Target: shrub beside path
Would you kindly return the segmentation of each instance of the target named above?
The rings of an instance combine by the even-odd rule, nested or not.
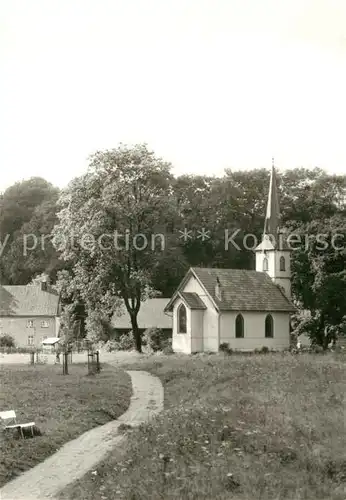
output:
[[[133,393],[128,410],[116,420],[86,432],[76,439],[67,443],[53,455],[40,464],[27,471],[14,480],[6,484],[0,491],[0,500],[44,500],[54,498],[61,490],[93,468],[105,457],[108,452],[121,443],[125,436],[118,433],[118,427],[122,424],[136,426],[148,420],[163,410],[163,386],[158,378],[143,371],[128,371],[132,381]]]

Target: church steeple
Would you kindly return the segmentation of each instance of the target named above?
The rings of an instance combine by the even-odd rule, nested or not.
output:
[[[264,227],[264,235],[271,235],[276,243],[278,240],[278,235],[280,223],[280,215],[279,200],[278,195],[276,173],[274,163],[274,158],[272,158],[272,165],[270,178],[269,191],[266,215]]]
[[[255,250],[256,256],[256,271],[265,272],[269,275],[274,282],[281,287],[288,298],[291,296],[291,282],[290,255],[291,251],[285,242],[281,241],[280,234],[280,218],[279,199],[278,195],[276,173],[274,163],[274,159],[272,159],[272,165],[270,178],[269,191],[262,241]]]

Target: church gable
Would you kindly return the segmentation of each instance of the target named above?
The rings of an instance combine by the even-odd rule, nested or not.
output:
[[[199,282],[196,278],[196,276],[192,273],[192,269],[190,268],[176,291],[165,308],[165,311],[172,311],[174,306],[178,299],[181,299],[185,304],[185,305],[191,309],[198,310],[204,310],[211,306],[215,307],[208,296],[208,293]]]

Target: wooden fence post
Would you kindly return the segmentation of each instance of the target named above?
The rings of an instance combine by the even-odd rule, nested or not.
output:
[[[94,374],[94,353],[91,351],[89,351],[88,354],[88,373],[90,374]]]
[[[100,370],[99,354],[99,351],[96,351],[96,370],[99,374]]]
[[[66,375],[68,374],[68,354],[69,353],[65,352],[63,354],[63,374]]]

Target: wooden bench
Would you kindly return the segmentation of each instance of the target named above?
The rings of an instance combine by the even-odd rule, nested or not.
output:
[[[12,410],[8,411],[0,412],[0,418],[3,425],[3,429],[5,430],[10,429],[18,429],[22,438],[24,439],[24,436],[23,429],[30,428],[31,430],[32,437],[34,437],[34,430],[35,422],[30,422],[22,424],[18,424],[16,418],[16,414],[14,410]]]

